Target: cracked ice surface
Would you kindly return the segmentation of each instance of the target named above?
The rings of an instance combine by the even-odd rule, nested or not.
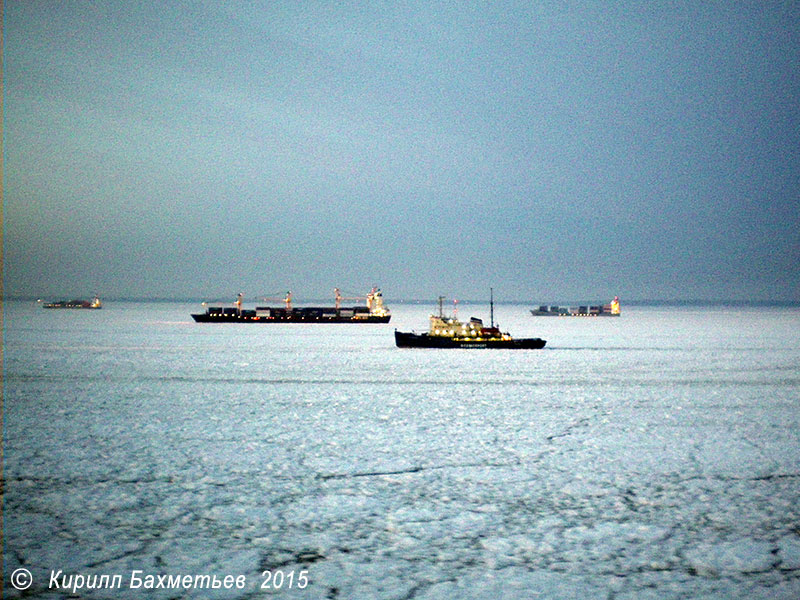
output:
[[[533,319],[523,306],[499,306],[499,321],[514,334],[546,337],[549,346],[543,351],[419,351],[394,349],[391,327],[197,325],[188,321],[189,307],[167,304],[108,304],[104,311],[44,311],[13,301],[6,306],[4,356],[4,596],[15,597],[7,576],[21,565],[33,572],[34,584],[26,597],[67,597],[68,592],[46,589],[50,570],[88,574],[205,574],[247,576],[244,590],[81,590],[81,597],[358,598],[800,598],[800,354],[796,342],[800,318],[797,309],[631,308],[619,319]],[[309,587],[267,591],[259,589],[262,571],[308,571]],[[397,306],[392,326],[407,330],[425,324],[427,307]]]

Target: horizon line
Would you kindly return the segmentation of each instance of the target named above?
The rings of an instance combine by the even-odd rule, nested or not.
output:
[[[638,306],[788,306],[800,306],[800,299],[728,299],[676,298],[670,299],[648,298],[639,298],[628,300],[621,300],[621,305]],[[119,302],[208,303],[232,304],[234,300],[207,299],[191,296],[176,296],[172,297],[156,296],[110,296],[101,298],[103,302]],[[604,304],[604,301],[569,300],[542,303],[529,300],[514,300],[495,300],[494,304],[528,304],[532,306],[547,305],[583,305]],[[395,298],[386,303],[409,304],[436,304],[438,299]],[[17,295],[0,295],[0,304],[4,301],[24,301],[36,302],[44,298],[40,296]],[[293,300],[296,305],[331,302],[331,298],[310,298],[306,300]],[[458,304],[489,304],[487,299],[466,299],[458,300]],[[452,303],[453,299],[448,299],[448,303]],[[259,300],[255,299],[250,303]]]

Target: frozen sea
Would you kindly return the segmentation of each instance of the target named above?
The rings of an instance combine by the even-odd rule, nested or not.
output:
[[[425,330],[432,305],[394,304],[391,325],[264,325],[194,324],[188,316],[199,304],[107,302],[101,311],[44,310],[30,301],[4,303],[3,457],[4,597],[81,598],[494,599],[800,598],[800,308],[624,306],[621,319],[533,318],[524,304],[494,307],[498,322],[517,337],[539,336],[549,340],[545,350],[415,350],[394,348],[393,328]],[[235,577],[242,587],[131,587],[133,571],[140,577]],[[80,589],[77,582],[119,575],[116,589]],[[24,567],[33,581],[24,593],[14,589],[11,574]],[[461,305],[460,316],[488,317],[488,305]]]

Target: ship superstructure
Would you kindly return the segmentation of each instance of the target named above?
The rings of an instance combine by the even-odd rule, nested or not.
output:
[[[196,322],[238,323],[388,323],[391,317],[391,311],[384,305],[381,289],[373,288],[366,296],[345,298],[341,295],[340,290],[335,288],[335,306],[310,306],[294,307],[291,291],[287,292],[282,301],[284,306],[257,306],[253,309],[242,308],[243,294],[239,294],[232,307],[226,307],[219,305],[207,307],[205,312],[191,315]],[[343,307],[340,302],[345,299],[362,299],[366,301],[366,305]]]

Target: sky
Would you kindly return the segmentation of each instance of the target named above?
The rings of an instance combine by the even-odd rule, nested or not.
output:
[[[5,0],[3,19],[3,284],[6,297],[205,298],[261,297],[292,290],[296,299],[332,297],[334,287],[358,296],[378,285],[387,299],[486,298],[491,286],[497,299],[538,303],[621,299],[799,301],[800,292],[800,2],[429,2],[197,2]]]

